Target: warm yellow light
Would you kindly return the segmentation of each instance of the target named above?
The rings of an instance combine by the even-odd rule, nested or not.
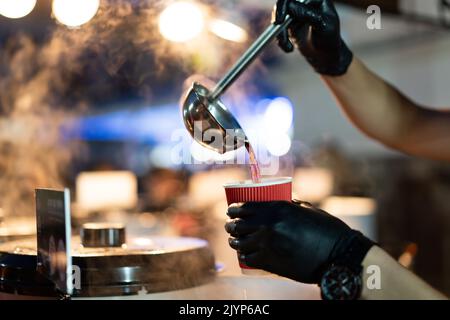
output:
[[[355,197],[344,197],[332,196],[324,200],[321,207],[324,210],[332,214],[342,218],[344,216],[366,216],[374,214],[376,208],[376,204],[375,200],[371,198]]]
[[[159,16],[159,29],[164,38],[174,42],[186,42],[193,39],[202,32],[204,25],[204,16],[202,11],[199,6],[191,2],[181,1],[183,2],[176,2],[167,7]]]
[[[17,18],[21,18],[29,14],[34,8],[36,4],[36,0],[0,0],[0,14],[6,17],[15,19]]]
[[[53,0],[52,10],[55,17],[59,22],[70,27],[77,27],[82,25],[90,21],[96,14],[100,5],[100,0]]]
[[[295,192],[298,194],[299,199],[313,203],[319,202],[332,194],[334,186],[334,178],[332,173],[329,169],[314,167],[309,168],[299,168],[295,170],[293,187]]]
[[[209,26],[211,31],[212,32],[223,39],[235,42],[242,43],[246,41],[248,36],[246,31],[240,27],[230,22],[224,20],[216,19],[211,22]]]
[[[76,187],[77,203],[80,209],[87,211],[115,210],[126,209],[130,209],[134,208],[137,202],[137,178],[132,172],[124,171],[93,171],[91,172],[81,172],[76,179]]]

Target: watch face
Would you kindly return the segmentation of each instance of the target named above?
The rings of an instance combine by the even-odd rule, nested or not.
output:
[[[362,288],[362,283],[361,276],[357,274],[348,268],[343,266],[333,266],[323,275],[320,286],[321,288],[322,298],[326,300],[353,300],[358,299]]]

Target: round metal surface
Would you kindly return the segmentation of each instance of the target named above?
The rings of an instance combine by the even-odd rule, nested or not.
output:
[[[74,237],[72,241],[72,263],[80,269],[80,287],[75,289],[74,296],[84,297],[134,295],[143,290],[150,293],[171,291],[189,288],[204,284],[214,279],[215,274],[214,257],[206,241],[193,238],[174,238],[166,237],[132,238],[123,247],[109,248],[86,248],[81,245],[79,237]],[[0,244],[0,292],[31,296],[56,296],[52,283],[36,271],[36,240],[30,240],[16,241]]]

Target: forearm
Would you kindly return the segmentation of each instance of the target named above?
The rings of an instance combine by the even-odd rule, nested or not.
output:
[[[403,267],[378,246],[373,246],[367,254],[363,262],[363,284],[362,299],[369,300],[387,299],[385,300],[404,299],[418,300],[427,299],[446,299],[446,297],[434,289],[411,272]],[[379,276],[379,288],[376,288],[376,277]],[[377,275],[378,270],[379,274]]]
[[[324,76],[322,78],[329,88],[346,114],[355,125],[362,131],[369,136],[391,147],[403,149],[409,133],[417,120],[419,109],[416,105],[391,86],[368,69],[359,59],[355,57],[346,74],[338,77]]]

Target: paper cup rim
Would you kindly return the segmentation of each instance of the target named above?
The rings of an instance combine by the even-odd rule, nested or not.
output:
[[[261,182],[259,183],[255,183],[254,184],[252,180],[245,180],[234,182],[224,184],[223,187],[227,189],[228,188],[247,188],[264,187],[268,186],[279,185],[292,182],[292,177],[277,177],[275,178],[263,178]]]

